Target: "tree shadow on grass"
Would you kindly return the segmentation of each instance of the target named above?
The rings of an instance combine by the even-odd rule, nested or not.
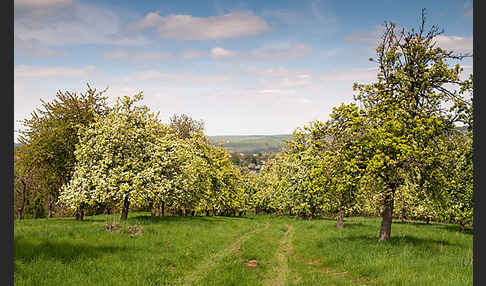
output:
[[[69,263],[74,260],[83,259],[90,260],[95,259],[103,255],[118,252],[128,251],[127,247],[104,246],[100,246],[81,243],[76,244],[67,242],[56,242],[44,241],[38,244],[32,242],[24,239],[15,239],[14,244],[14,261],[20,261],[24,263],[28,263],[34,260],[51,259],[57,260],[63,263]]]
[[[332,217],[319,216],[317,217],[313,217],[312,220],[323,220],[337,222],[337,219]]]
[[[254,218],[244,217],[237,217],[215,216],[172,216],[156,217],[158,216],[153,217],[149,215],[147,216],[143,216],[129,217],[127,220],[128,223],[146,223],[157,224],[164,223],[195,222],[214,223],[227,222],[233,220],[249,220]]]
[[[416,221],[403,222],[399,221],[393,221],[393,224],[402,225],[412,225],[416,226],[433,228],[444,229],[453,232],[461,232],[460,227],[459,225],[451,224],[447,224],[432,222],[428,224],[426,222]],[[465,227],[464,231],[461,231],[465,234],[469,234],[472,235],[473,233],[473,228],[471,227]]]
[[[343,240],[355,243],[355,242],[359,242],[360,245],[373,245],[377,244],[390,245],[397,247],[410,246],[416,247],[433,248],[440,246],[458,246],[458,244],[452,243],[445,240],[426,238],[417,237],[408,235],[398,236],[393,236],[393,233],[389,240],[381,242],[378,241],[378,236],[367,235],[349,236],[342,238],[331,238],[328,240]]]
[[[474,232],[473,227],[465,227],[464,231],[461,231],[459,225],[439,225],[440,228],[447,230],[451,232],[457,232],[461,233],[461,232],[465,234],[472,235],[473,235]]]
[[[403,222],[400,220],[393,220],[393,224],[402,225],[408,225],[421,226],[432,227],[437,226],[437,223],[433,222],[428,223],[420,221],[409,221]]]
[[[323,216],[315,216],[310,219],[306,217],[301,217],[293,215],[289,216],[290,215],[286,215],[281,217],[286,217],[294,219],[301,221],[321,221],[321,220],[337,222],[336,218],[329,217]]]
[[[346,220],[345,220],[343,225],[343,229],[352,229],[365,228],[369,228],[369,225],[366,225],[360,222],[346,222]]]

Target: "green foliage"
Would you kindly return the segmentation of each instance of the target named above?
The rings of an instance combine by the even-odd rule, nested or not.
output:
[[[48,200],[50,216],[54,208],[53,202],[57,199],[59,188],[71,178],[76,160],[74,155],[75,147],[79,140],[77,133],[79,129],[90,124],[96,116],[104,116],[108,111],[104,94],[106,90],[98,91],[88,86],[86,93],[58,92],[55,99],[49,103],[41,100],[42,106],[31,113],[31,117],[23,121],[24,129],[20,133],[19,141],[25,151],[20,164],[28,167],[37,174],[35,185],[36,190],[43,193],[42,198]]]
[[[165,165],[170,164],[172,152],[165,152],[169,149],[173,148],[163,135],[168,133],[167,128],[157,122],[154,114],[149,112],[147,106],[139,106],[135,104],[143,98],[142,94],[138,94],[131,98],[127,96],[118,99],[112,111],[105,116],[97,116],[92,124],[79,130],[80,141],[75,152],[77,162],[72,180],[68,184],[64,185],[60,199],[63,204],[75,209],[84,204],[93,206],[97,203],[118,204],[127,201],[134,206],[142,206],[150,198],[154,196],[153,192],[170,183],[163,177],[157,176]]]
[[[179,138],[184,139],[190,138],[193,134],[203,132],[205,124],[203,120],[198,121],[193,119],[186,114],[175,114],[168,119],[170,120],[169,124],[175,132]]]
[[[377,81],[369,84],[354,84],[355,102],[335,107],[326,122],[315,121],[295,130],[292,135],[208,137],[204,134],[204,121],[198,121],[185,114],[172,116],[165,125],[145,106],[139,106],[142,95],[120,98],[113,107],[107,107],[103,93],[90,88],[86,94],[58,93],[57,99],[32,113],[32,118],[24,121],[26,128],[21,137],[22,146],[16,148],[15,171],[16,207],[38,215],[44,215],[31,207],[31,203],[49,206],[49,216],[60,189],[59,203],[73,210],[89,209],[93,212],[103,208],[122,207],[122,213],[128,213],[129,206],[144,209],[168,208],[174,212],[214,215],[236,215],[252,210],[312,217],[321,214],[338,216],[338,228],[345,215],[382,215],[380,241],[389,239],[393,217],[454,222],[464,226],[472,223],[472,125],[472,74],[467,80],[459,80],[462,69],[456,62],[467,56],[453,53],[436,46],[435,38],[442,33],[434,25],[427,32],[423,13],[419,30],[398,29],[394,23],[385,23],[385,28],[374,59],[378,69]],[[279,149],[279,154],[239,154]],[[464,125],[460,131],[456,128],[459,123]],[[69,213],[61,209],[58,214]]]
[[[169,125],[163,125],[147,107],[137,105],[142,99],[142,93],[131,98],[127,96],[118,100],[111,112],[104,116],[97,116],[92,124],[79,130],[80,141],[75,152],[76,158],[75,170],[72,180],[63,186],[60,203],[75,210],[89,206],[104,205],[122,207],[122,216],[127,213],[129,206],[141,208],[163,206],[175,210],[200,212],[210,210],[219,214],[228,214],[246,210],[249,199],[243,195],[253,188],[251,184],[242,184],[246,179],[242,178],[241,172],[230,162],[229,156],[223,148],[211,145],[208,139],[189,117],[174,117]]]
[[[383,217],[380,240],[389,239],[393,215],[398,211],[403,219],[407,218],[432,219],[446,221],[455,221],[463,225],[472,222],[472,140],[471,136],[472,116],[472,76],[463,82],[459,78],[462,67],[450,64],[467,56],[454,53],[435,46],[435,37],[443,33],[433,26],[426,33],[424,13],[422,22],[418,30],[397,29],[394,23],[385,23],[383,36],[377,50],[376,61],[378,68],[377,82],[369,84],[355,84],[355,103],[334,108],[329,120],[324,123],[317,121],[296,130],[275,160],[269,161],[262,170],[261,187],[258,195],[260,206],[273,210],[286,211],[310,215],[321,212],[325,213],[379,215]],[[463,123],[469,132],[463,133],[454,130],[457,123]]]
[[[449,61],[463,59],[464,55],[458,55],[435,46],[434,40],[441,32],[433,25],[429,31],[425,33],[425,17],[422,13],[422,22],[419,31],[396,30],[395,23],[386,23],[382,40],[377,49],[378,81],[371,84],[355,84],[353,88],[359,93],[354,97],[365,107],[368,127],[364,147],[369,158],[367,172],[373,179],[383,181],[385,188],[375,189],[382,197],[384,224],[386,220],[390,225],[393,212],[394,198],[409,177],[416,178],[420,187],[409,189],[420,192],[414,195],[422,195],[434,201],[440,201],[445,197],[443,185],[446,179],[439,166],[447,154],[441,150],[441,142],[445,142],[446,135],[454,126],[453,116],[443,109],[444,105],[458,103],[462,106],[463,100],[457,100],[457,93],[446,88],[446,84],[460,86],[467,85],[459,80],[460,65],[450,66]],[[389,238],[390,229],[381,228],[380,239]]]

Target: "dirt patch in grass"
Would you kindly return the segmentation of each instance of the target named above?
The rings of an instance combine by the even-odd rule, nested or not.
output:
[[[256,267],[258,265],[258,261],[256,260],[250,260],[246,262],[245,261],[245,265],[249,267]]]

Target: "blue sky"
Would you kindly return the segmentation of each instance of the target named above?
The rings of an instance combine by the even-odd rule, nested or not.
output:
[[[27,117],[40,104],[40,100],[52,100],[58,90],[84,92],[87,84],[100,89],[109,87],[108,94],[112,102],[118,96],[144,91],[144,102],[166,122],[173,113],[186,113],[196,119],[205,119],[207,135],[285,134],[313,120],[326,120],[333,106],[353,100],[352,82],[370,82],[376,74],[375,66],[366,59],[374,55],[374,49],[384,21],[391,21],[407,28],[418,27],[421,8],[427,8],[427,23],[444,29],[444,34],[437,39],[438,44],[447,49],[472,53],[472,1],[406,1],[319,1],[112,1],[52,0],[16,0],[14,16],[14,56],[15,130],[23,128],[18,121]],[[465,68],[464,76],[472,71],[472,58],[461,62]]]

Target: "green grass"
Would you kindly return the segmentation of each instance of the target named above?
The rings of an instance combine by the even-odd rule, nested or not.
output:
[[[93,216],[80,223],[73,218],[33,219],[15,222],[14,257],[14,269],[15,285],[222,285],[472,285],[472,266],[473,248],[471,229],[461,234],[458,227],[451,225],[393,222],[391,240],[383,243],[376,242],[380,220],[375,218],[346,218],[343,231],[336,229],[335,221],[327,218],[315,218],[311,220],[294,219],[289,217],[255,216],[238,218],[222,217],[175,217],[151,218],[148,213],[130,213],[128,221],[120,223],[116,216]],[[118,222],[121,230],[111,232],[105,230],[105,225]],[[126,228],[136,224],[143,230],[138,234],[131,234]],[[257,265],[253,268],[244,264],[251,260],[257,260]]]

